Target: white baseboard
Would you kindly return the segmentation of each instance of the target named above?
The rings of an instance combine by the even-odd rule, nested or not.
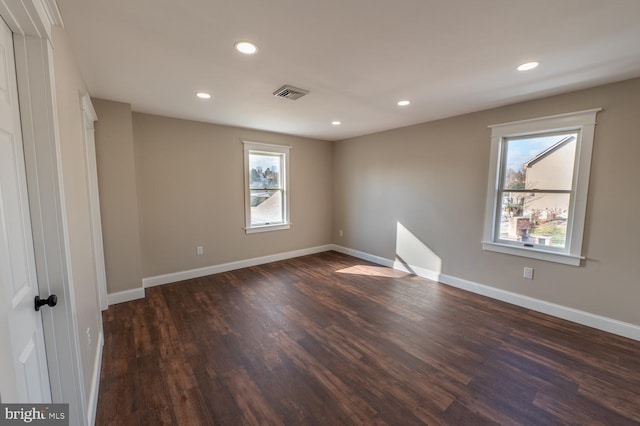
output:
[[[385,266],[393,268],[394,266],[394,261],[381,257],[364,252],[359,251],[338,245],[333,244],[331,248],[332,250],[355,257]]]
[[[333,249],[336,251],[406,272],[410,272],[425,278],[498,300],[590,327],[635,340],[640,341],[640,326],[572,308],[500,289],[486,285],[462,279],[411,265],[405,265],[399,262],[340,246],[334,245]]]
[[[393,263],[393,268],[401,271],[411,273],[419,276],[433,281],[440,282],[441,275],[439,272],[427,269],[413,265],[408,265],[396,260]]]
[[[406,265],[401,262],[334,244],[321,246],[233,262],[146,278],[143,279],[143,288],[125,291],[109,295],[109,304],[144,298],[144,288],[180,281],[233,270],[259,265],[332,250],[378,264],[414,274],[438,282],[539,312],[618,335],[640,341],[640,326],[549,302],[448,275],[413,265]]]
[[[441,282],[445,284],[479,294],[515,305],[597,329],[639,341],[640,341],[640,326],[620,321],[599,315],[530,297],[451,276],[447,275],[441,275]]]
[[[87,403],[88,404],[87,411],[88,425],[94,425],[95,423],[98,400],[101,371],[101,366],[104,343],[104,336],[102,330],[101,330],[98,336],[97,345],[91,384],[91,387]]]
[[[406,264],[397,260],[392,260],[378,256],[356,250],[333,244],[333,250],[335,251],[365,260],[366,260],[404,272],[413,274],[435,281],[439,281],[440,276],[439,272],[412,265]]]
[[[130,301],[145,298],[145,291],[143,287],[108,294],[108,304],[111,305]]]
[[[334,249],[332,244],[315,247],[270,255],[216,265],[151,277],[143,278],[143,287],[146,288],[205,276],[258,265],[309,255]]]

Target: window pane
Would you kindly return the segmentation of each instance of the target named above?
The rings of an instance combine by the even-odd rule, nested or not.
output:
[[[250,188],[253,189],[281,189],[281,162],[282,156],[275,154],[263,154],[249,153],[249,166]]]
[[[517,241],[554,247],[564,248],[566,243],[567,220],[570,200],[570,194],[547,193],[541,192],[534,193],[504,192],[502,196],[502,210],[500,219],[499,240]]]
[[[576,149],[577,132],[563,134],[534,136],[523,138],[510,138],[505,141],[505,157],[503,173],[503,189],[572,190],[573,174]]]
[[[250,195],[251,221],[251,225],[264,225],[284,222],[283,211],[283,205],[282,190],[253,190],[252,188]]]

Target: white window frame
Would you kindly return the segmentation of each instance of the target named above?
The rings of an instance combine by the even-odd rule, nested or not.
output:
[[[585,259],[581,254],[582,248],[593,142],[596,122],[596,115],[602,108],[492,125],[488,126],[491,130],[491,154],[487,192],[483,244],[484,250],[577,266]],[[499,224],[498,220],[501,214],[501,202],[498,198],[505,144],[508,138],[527,136],[538,136],[550,133],[577,131],[577,138],[573,180],[567,224],[565,249],[548,248],[538,245],[532,246],[524,242],[498,240]]]
[[[245,230],[246,234],[290,229],[290,201],[289,180],[290,146],[262,143],[247,141],[243,141],[244,149],[244,173],[245,177],[244,181],[245,191]],[[251,153],[262,154],[278,155],[282,156],[282,161],[281,180],[283,187],[282,191],[283,207],[283,222],[272,224],[257,225],[252,224],[250,198],[251,200],[250,181],[250,173],[249,158]]]

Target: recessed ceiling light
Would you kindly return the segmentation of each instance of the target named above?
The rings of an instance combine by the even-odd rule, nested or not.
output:
[[[257,48],[253,43],[245,41],[240,41],[235,43],[235,48],[241,53],[248,55],[253,55],[253,54],[257,53],[258,49]]]
[[[524,63],[518,66],[517,69],[519,71],[525,71],[530,70],[536,68],[539,64],[539,62],[533,61],[534,62],[530,62]]]
[[[397,104],[399,106],[406,106],[410,104],[410,101],[408,100],[400,100],[402,101],[398,101]]]
[[[205,99],[210,99],[211,97],[212,96],[208,93],[204,92],[197,92],[196,95],[198,98]]]
[[[340,121],[332,121],[332,123],[330,123],[334,126],[338,126],[342,124],[341,123]]]

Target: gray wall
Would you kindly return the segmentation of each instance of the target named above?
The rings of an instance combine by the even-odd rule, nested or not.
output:
[[[99,120],[96,124],[96,141],[108,287],[109,293],[141,288],[141,277],[149,277],[319,246],[331,243],[332,215],[332,143],[298,137],[131,112],[129,104],[93,99]],[[247,235],[244,231],[244,174],[242,140],[287,145],[291,146],[291,229]],[[196,246],[204,246],[204,255],[196,255]]]
[[[634,324],[640,324],[640,310],[636,309],[640,289],[630,267],[640,256],[640,232],[635,225],[640,205],[636,187],[640,181],[640,169],[635,164],[640,155],[640,144],[633,125],[640,114],[640,78],[623,82],[332,143],[324,141],[129,112],[129,106],[106,101],[95,101],[99,119],[96,129],[103,220],[106,225],[112,215],[128,212],[126,233],[114,219],[114,230],[135,239],[135,212],[138,208],[141,271],[144,278],[332,243],[393,260],[397,254],[410,264],[466,280]],[[588,258],[580,268],[483,251],[481,247],[490,147],[489,125],[598,107],[604,110],[598,114],[583,253]],[[244,224],[242,140],[291,145],[292,229],[287,231],[245,235]],[[128,260],[115,261],[107,255],[107,274],[135,258],[135,246],[125,238],[111,241],[105,226],[105,253],[132,252]],[[105,195],[103,175],[127,177],[113,188],[114,193],[131,191],[127,198]],[[107,142],[105,135],[112,135],[112,143],[123,143],[128,149],[113,154],[108,162],[100,147]],[[139,284],[139,275],[109,283],[109,292],[125,290]],[[523,266],[535,267],[535,280],[522,279]],[[121,111],[112,121],[107,113],[110,109]],[[204,245],[205,255],[196,256],[197,245]]]
[[[142,289],[142,269],[140,235],[138,211],[138,200],[132,127],[131,108],[129,104],[92,99],[99,120],[95,123],[96,155],[99,187],[107,288],[109,294],[134,289]]]
[[[52,39],[55,46],[54,55],[55,84],[60,143],[61,180],[64,192],[64,209],[68,232],[69,274],[72,280],[72,289],[74,293],[80,349],[85,391],[86,395],[90,394],[94,363],[98,347],[98,337],[102,329],[102,320],[97,297],[97,284],[92,235],[90,202],[88,196],[88,180],[84,134],[83,115],[80,100],[80,93],[86,93],[86,87],[73,56],[65,29],[55,26],[52,32]],[[87,336],[87,329],[93,337],[90,345]]]
[[[416,266],[431,269],[440,262],[444,274],[631,323],[640,325],[640,284],[631,268],[640,258],[640,228],[637,224],[640,208],[638,189],[640,182],[640,142],[635,124],[640,116],[640,79],[628,81],[370,135],[337,142],[334,148],[334,221],[333,240],[336,244],[391,259],[407,245],[407,237],[425,253],[411,260]],[[589,109],[602,107],[596,128],[583,252],[587,259],[580,268],[483,251],[481,245],[490,152],[490,132],[487,125]],[[523,266],[535,267],[535,280],[522,279]],[[342,238],[338,233],[341,228],[345,234]]]
[[[133,113],[133,121],[143,266],[144,277],[148,277],[329,244],[332,224],[332,179],[331,174],[332,144],[328,142],[270,133],[143,114]],[[244,165],[242,140],[287,145],[291,146],[290,163],[291,229],[247,235],[244,230]],[[204,246],[204,255],[196,256],[196,246]]]

